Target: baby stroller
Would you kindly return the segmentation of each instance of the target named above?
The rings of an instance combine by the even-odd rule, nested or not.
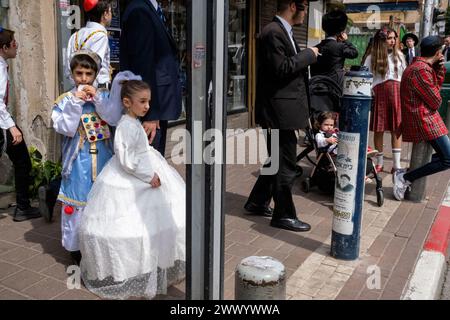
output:
[[[310,112],[310,116],[308,120],[308,127],[305,131],[306,135],[305,139],[306,147],[297,157],[297,163],[305,158],[314,166],[310,174],[302,183],[302,189],[307,194],[313,187],[317,186],[320,191],[330,194],[334,192],[336,180],[337,171],[333,157],[328,151],[328,147],[324,148],[319,148],[315,139],[315,131],[313,125],[316,115],[322,111],[324,104],[318,101],[328,101],[327,106],[333,106],[326,110],[338,111],[339,107],[334,104],[330,104],[331,101],[336,101],[336,95],[339,92],[334,89],[338,86],[333,86],[333,92],[324,90],[325,86],[330,84],[330,79],[312,77],[310,84],[311,103]],[[369,149],[367,154],[366,177],[366,181],[373,179],[376,183],[376,188],[377,204],[381,207],[384,202],[384,195],[381,178],[376,170],[372,157],[376,155],[377,151]],[[313,86],[320,87],[320,91],[321,95],[316,95]],[[315,151],[315,162],[309,156],[312,151]],[[297,176],[301,175],[302,169],[297,169]],[[321,106],[318,110],[311,107],[315,105]]]

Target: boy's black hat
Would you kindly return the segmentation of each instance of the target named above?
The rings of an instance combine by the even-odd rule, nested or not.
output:
[[[406,46],[406,40],[409,38],[413,39],[414,43],[414,46],[417,46],[419,42],[419,40],[417,36],[413,33],[408,33],[404,35],[402,39],[402,42],[406,48],[407,44]]]
[[[345,31],[347,25],[348,19],[348,17],[344,11],[337,9],[336,9],[324,15],[322,19],[322,28],[325,32],[326,34],[331,36],[339,34],[344,31]]]

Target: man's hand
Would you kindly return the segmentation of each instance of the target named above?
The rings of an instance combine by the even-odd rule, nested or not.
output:
[[[319,55],[319,49],[316,47],[310,47],[307,49],[311,49],[314,53],[316,57]]]
[[[158,173],[155,173],[153,178],[150,182],[151,187],[153,188],[157,188],[161,186],[161,183],[158,175],[156,174]]]
[[[143,123],[143,127],[146,133],[149,138],[149,143],[152,144],[154,139],[156,135],[156,130],[161,128],[158,120],[156,121],[144,121]]]
[[[13,139],[12,142],[13,145],[17,145],[21,143],[23,141],[23,137],[21,132],[15,126],[10,128],[9,129]]]

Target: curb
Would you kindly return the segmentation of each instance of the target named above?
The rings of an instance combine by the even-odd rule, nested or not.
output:
[[[447,268],[446,257],[450,232],[450,187],[448,187],[444,200],[434,221],[423,248],[423,250],[418,260],[413,273],[408,284],[408,286],[402,300],[438,300],[440,295],[445,273]]]

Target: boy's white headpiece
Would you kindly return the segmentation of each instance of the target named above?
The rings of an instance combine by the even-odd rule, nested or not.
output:
[[[123,108],[122,104],[121,95],[122,85],[124,81],[135,80],[142,80],[142,76],[136,75],[130,71],[124,71],[119,73],[115,76],[115,77],[111,87],[110,95],[109,99],[113,110],[122,110]]]
[[[72,61],[75,56],[78,56],[83,55],[88,56],[94,61],[97,66],[97,71],[96,76],[100,72],[102,61],[101,57],[96,53],[90,50],[84,49],[76,51],[71,55],[70,61]]]

